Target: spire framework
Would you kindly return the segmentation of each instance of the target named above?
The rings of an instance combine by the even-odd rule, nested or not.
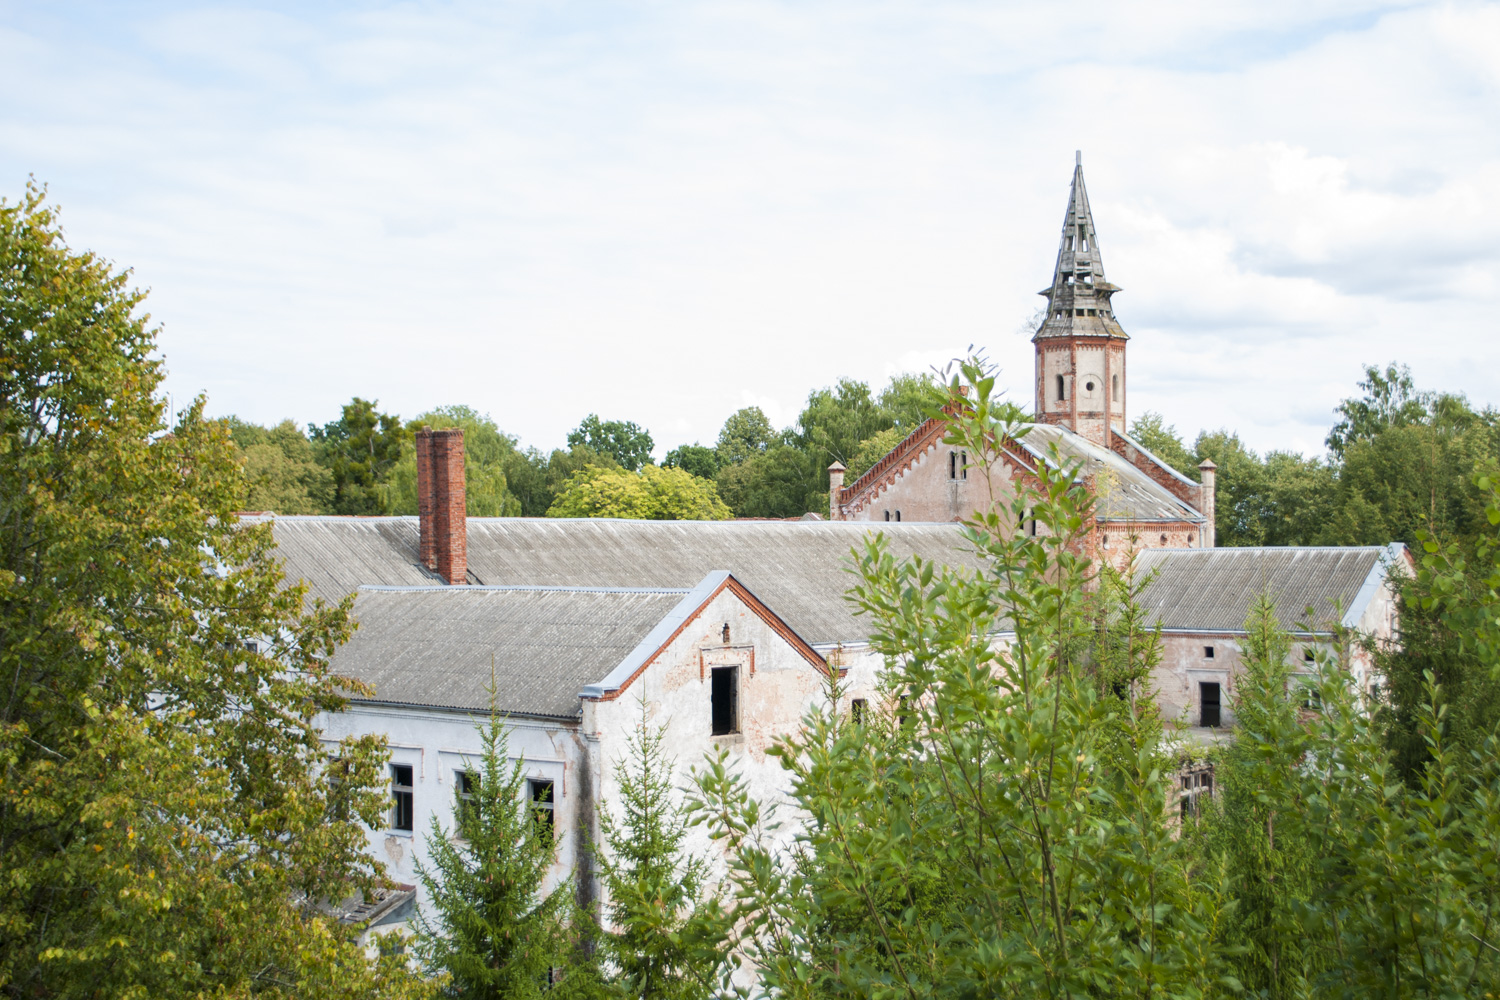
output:
[[[1047,316],[1033,338],[1033,342],[1056,337],[1105,337],[1129,339],[1114,317],[1110,297],[1120,289],[1106,280],[1083,176],[1080,152],[1075,155],[1075,167],[1053,280],[1049,288],[1039,293],[1048,299]]]

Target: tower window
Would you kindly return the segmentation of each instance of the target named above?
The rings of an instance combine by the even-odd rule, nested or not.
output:
[[[1085,310],[1082,308],[1076,308],[1075,311],[1075,316],[1079,317],[1083,317],[1085,314]]]
[[[1096,316],[1096,309],[1087,309],[1085,313],[1089,316]]]
[[[1119,393],[1119,375],[1115,373],[1112,377],[1112,395],[1117,398]]]
[[[901,512],[898,508],[895,512],[895,520],[899,523],[902,519]]]
[[[711,707],[712,735],[724,735],[739,732],[738,707],[738,666],[733,666],[711,668]]]
[[[1057,400],[1062,401],[1066,399],[1066,385],[1064,375],[1056,375],[1057,396]]]
[[[1095,388],[1095,383],[1092,381],[1087,381],[1085,387],[1087,392],[1093,392]]]
[[[891,520],[891,513],[888,509],[884,513],[884,520],[888,522]]]
[[[950,480],[962,480],[967,478],[967,462],[966,453],[961,451],[950,452]]]

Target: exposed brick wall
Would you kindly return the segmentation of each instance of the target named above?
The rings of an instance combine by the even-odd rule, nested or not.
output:
[[[464,437],[461,429],[434,430],[425,427],[416,435],[420,536],[420,557],[424,565],[451,584],[463,584],[467,579],[466,497]]]
[[[1148,476],[1159,485],[1176,497],[1198,510],[1201,497],[1199,485],[1185,482],[1141,452],[1118,434],[1112,434],[1110,438],[1110,448]]]

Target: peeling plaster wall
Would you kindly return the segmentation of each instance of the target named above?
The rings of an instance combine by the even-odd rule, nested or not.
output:
[[[447,828],[453,828],[455,771],[480,768],[483,750],[477,726],[488,720],[485,714],[401,706],[381,706],[355,702],[345,712],[320,716],[317,721],[326,745],[347,736],[382,734],[388,738],[392,764],[410,764],[413,768],[414,829],[410,833],[381,828],[369,832],[370,855],[386,865],[388,877],[400,882],[417,885],[416,862],[432,867],[427,842],[434,816]],[[524,759],[524,776],[554,781],[554,819],[558,850],[546,887],[551,888],[570,875],[585,845],[579,831],[587,829],[593,813],[587,783],[579,778],[587,772],[583,743],[577,723],[520,718],[508,719],[510,759]],[[418,903],[425,906],[424,894],[418,889]]]
[[[985,469],[970,467],[956,479],[950,477],[950,455],[960,451],[950,446],[934,443],[919,454],[909,468],[895,467],[888,472],[883,482],[872,491],[864,492],[858,500],[844,505],[844,520],[884,522],[888,511],[893,522],[899,510],[902,522],[948,522],[972,515],[974,511],[987,507],[993,496],[997,502],[1006,503],[1012,492],[1012,468],[1005,462],[992,472],[987,483]]]

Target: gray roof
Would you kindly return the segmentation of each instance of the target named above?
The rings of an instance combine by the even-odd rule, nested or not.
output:
[[[694,591],[679,589],[494,588],[438,586],[360,588],[353,609],[360,626],[332,660],[333,672],[365,682],[375,688],[372,701],[478,710],[489,708],[492,663],[497,707],[505,713],[573,718],[580,712],[579,692],[612,674]]]
[[[849,555],[874,529],[869,523],[812,521],[654,521],[595,519],[468,518],[468,561],[471,583],[491,585],[671,588],[695,588],[713,570],[728,570],[809,643],[857,642],[868,637],[868,621],[856,617],[843,595],[854,582]],[[418,521],[416,517],[351,517],[274,516],[272,529],[289,578],[307,580],[314,595],[335,601],[365,585],[427,586],[440,582],[418,564]],[[977,567],[981,562],[962,538],[957,524],[880,524],[897,558],[914,554],[954,566]]]
[[[1097,492],[1095,508],[1100,520],[1201,522],[1206,520],[1200,512],[1175,496],[1135,465],[1119,455],[1059,425],[1035,423],[1019,439],[1019,443],[1035,460],[1051,462],[1050,446],[1055,444],[1062,456],[1082,461],[1081,477],[1100,483],[1100,473],[1108,472],[1111,488]],[[1174,472],[1175,477],[1197,486]]]
[[[1137,558],[1137,572],[1154,574],[1140,598],[1144,608],[1164,630],[1242,632],[1254,600],[1264,593],[1272,599],[1281,626],[1288,630],[1326,632],[1336,610],[1343,625],[1355,626],[1392,565],[1405,562],[1404,547],[1398,543],[1383,547],[1289,547],[1144,550]],[[1310,607],[1314,610],[1310,620],[1305,610]]]

